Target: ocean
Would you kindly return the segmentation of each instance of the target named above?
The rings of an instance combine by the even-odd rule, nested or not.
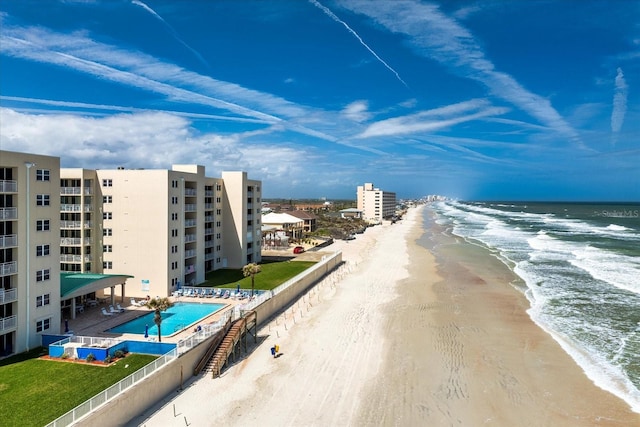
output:
[[[508,266],[522,281],[513,285],[523,291],[530,303],[528,313],[532,320],[552,336],[577,363],[595,384],[626,401],[635,412],[640,412],[640,204],[525,203],[471,202],[446,201],[430,204],[436,215],[436,222],[467,241],[484,247]]]

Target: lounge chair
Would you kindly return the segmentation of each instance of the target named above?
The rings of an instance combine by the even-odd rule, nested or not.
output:
[[[220,289],[216,289],[214,295],[216,298],[220,298],[222,295],[222,290]]]
[[[125,309],[121,307],[120,303],[117,303],[116,308],[118,311],[123,312],[125,311]]]
[[[117,314],[121,312],[117,310],[111,305],[109,307],[109,312],[113,314]]]
[[[105,308],[103,308],[105,307],[101,308],[101,311],[104,316],[113,316],[113,313],[111,313],[107,312]]]
[[[142,306],[143,304],[143,302],[141,301],[137,301],[133,298],[131,298],[130,301],[131,305],[138,307]]]
[[[230,297],[230,291],[226,290],[228,291],[225,291],[222,297],[222,298],[227,299]]]

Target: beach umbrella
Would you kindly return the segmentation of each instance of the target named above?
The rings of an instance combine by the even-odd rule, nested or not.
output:
[[[148,325],[145,325],[145,332],[144,337],[147,338],[149,337],[148,332]]]
[[[237,293],[241,292],[240,291],[240,285],[241,284],[237,283]]]
[[[68,319],[65,319],[65,333],[68,333],[69,332],[69,328]]]

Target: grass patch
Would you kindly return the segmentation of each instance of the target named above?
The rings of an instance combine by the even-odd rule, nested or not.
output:
[[[150,355],[131,354],[108,367],[94,366],[88,364],[70,363],[36,359],[47,353],[44,347],[3,360],[0,364],[0,414],[2,414],[2,425],[11,426],[40,426],[45,425],[112,385],[153,361],[158,357]]]
[[[292,262],[288,261],[280,262],[264,263],[260,264],[262,271],[255,275],[255,289],[260,290],[271,290],[307,269],[317,263],[308,261],[298,261]],[[236,288],[238,282],[242,289],[251,289],[251,277],[244,277],[242,273],[242,269],[220,269],[207,274],[205,283],[199,286],[209,287],[226,288]]]

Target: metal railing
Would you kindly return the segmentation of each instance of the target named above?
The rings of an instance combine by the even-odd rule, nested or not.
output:
[[[13,288],[15,289],[0,289],[0,304],[6,304],[8,303],[17,301],[18,297],[17,296],[17,289]]]
[[[18,268],[17,261],[11,261],[13,262],[9,262],[0,264],[0,276],[4,276],[13,274],[17,274],[18,270]]]
[[[8,235],[0,236],[0,248],[16,247],[17,245],[17,235],[15,234],[11,234],[13,235]]]
[[[16,328],[17,324],[17,317],[18,316],[15,315],[4,318],[0,318],[0,331],[3,331]]]
[[[5,193],[9,192],[13,193],[17,192],[17,181],[13,180],[0,180],[0,192]]]
[[[18,216],[16,207],[9,207],[5,208],[0,208],[0,219],[3,220],[13,219],[17,219]]]

